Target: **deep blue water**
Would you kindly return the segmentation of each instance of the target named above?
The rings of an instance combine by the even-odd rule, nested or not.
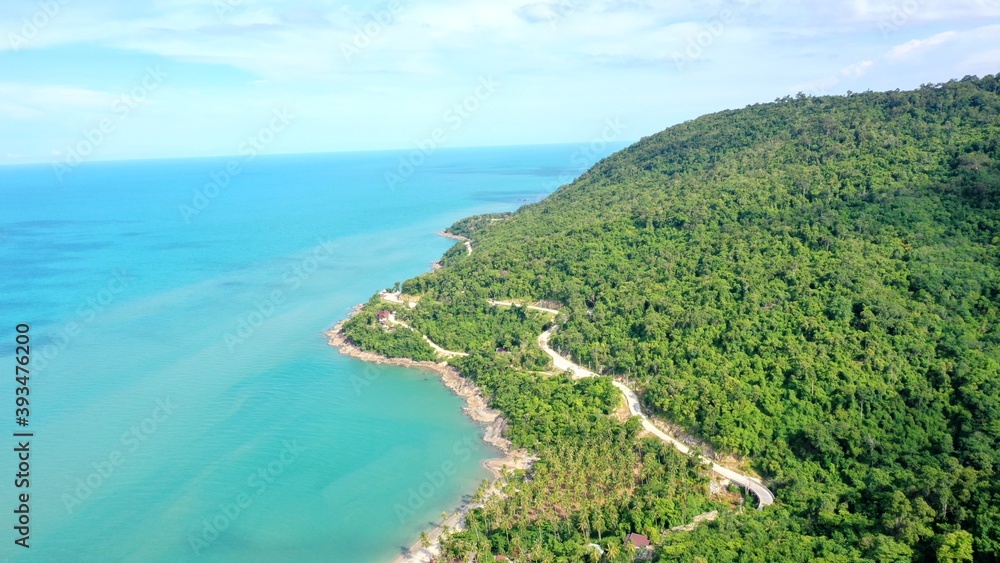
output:
[[[480,441],[482,430],[461,413],[462,403],[432,375],[418,370],[369,365],[341,356],[327,345],[321,333],[375,291],[422,272],[454,242],[433,234],[466,215],[509,210],[541,198],[582,171],[579,146],[558,146],[441,150],[392,187],[385,179],[406,153],[367,153],[93,163],[83,165],[58,181],[50,166],[0,167],[0,373],[13,373],[15,325],[31,324],[30,424],[30,488],[14,490],[15,383],[10,375],[0,389],[0,476],[0,557],[29,561],[386,561],[445,511],[453,511],[487,474],[481,461],[497,454]],[[14,546],[16,494],[30,492],[30,550]],[[438,471],[452,463],[458,472],[440,480]]]

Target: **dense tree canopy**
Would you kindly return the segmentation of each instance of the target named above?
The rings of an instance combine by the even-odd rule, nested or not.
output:
[[[546,367],[532,344],[545,318],[480,305],[488,298],[561,303],[553,345],[594,370],[636,381],[646,404],[658,414],[689,429],[721,451],[748,456],[778,495],[779,505],[761,514],[731,514],[689,533],[664,535],[659,554],[690,561],[782,560],[969,560],[994,561],[1000,558],[1000,202],[1000,79],[990,76],[921,87],[915,91],[790,98],[711,115],[667,129],[605,159],[573,183],[508,217],[464,221],[456,230],[475,239],[475,253],[451,251],[444,269],[405,282],[404,290],[429,304],[405,313],[424,331],[459,349],[473,352],[491,367],[465,366],[474,377],[483,374],[498,407],[520,417],[511,426],[521,442],[547,452],[560,446],[554,434],[530,439],[559,425],[538,415],[546,409],[536,393],[503,393],[511,381],[528,378],[525,390],[545,384],[545,376],[523,374]],[[618,507],[618,522],[657,498],[688,498],[675,491],[648,492],[639,487]],[[641,441],[599,426],[576,436],[577,442],[631,440],[625,449],[640,457]],[[522,543],[549,545],[561,524],[536,525]],[[533,513],[571,522],[573,511],[551,511],[536,497]],[[486,536],[509,549],[509,534]]]

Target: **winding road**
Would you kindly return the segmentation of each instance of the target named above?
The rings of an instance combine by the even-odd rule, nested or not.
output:
[[[640,418],[644,429],[675,448],[683,454],[691,455],[691,448],[668,434],[655,425],[642,410],[637,393],[620,381],[613,380],[613,385],[624,395],[630,414]],[[699,456],[700,460],[709,464],[712,471],[739,486],[749,490],[759,499],[758,509],[774,504],[775,496],[769,489],[756,479],[723,466],[704,456]],[[537,340],[539,346],[552,360],[555,367],[560,370],[567,371],[576,379],[599,377],[599,375],[569,360],[551,348],[549,341],[555,329],[550,329],[540,334]],[[529,309],[555,314],[559,311],[529,305]],[[509,302],[498,302],[490,301],[490,304],[519,306]]]
[[[630,415],[639,417],[644,429],[664,442],[669,444],[684,455],[691,455],[691,448],[657,427],[642,410],[640,401],[636,392],[620,381],[612,379],[612,384],[624,395]],[[699,455],[699,459],[708,465],[714,473],[751,492],[759,499],[758,510],[774,504],[775,495],[757,479],[720,465],[708,457]],[[563,356],[551,348],[549,341],[556,328],[552,328],[538,335],[537,344],[552,360],[557,369],[568,372],[576,379],[601,377],[599,375],[582,367]],[[418,543],[409,549],[405,559],[402,555],[393,561],[434,561],[440,553],[441,528],[431,534],[431,547],[418,549]],[[396,318],[394,312],[387,320],[392,324],[417,332],[434,349],[438,356],[444,359],[467,356],[467,353],[451,351],[443,348],[432,341],[425,335]],[[555,316],[561,311],[555,309],[506,301],[487,300],[493,306],[523,307]],[[384,301],[397,304],[408,304],[410,308],[417,306],[416,301],[404,301],[400,292],[382,292],[381,296]],[[466,237],[441,232],[440,235],[463,241],[469,256],[474,252],[472,242]],[[457,523],[465,514],[461,512],[452,516],[450,523]],[[696,517],[694,525],[699,524],[699,518],[709,516],[708,520],[714,519],[713,513]],[[686,528],[692,525],[677,528]]]
[[[642,412],[639,399],[635,391],[615,379],[612,384],[625,396],[628,409],[633,416],[638,416],[641,420],[643,428],[686,455],[690,455],[691,448],[660,429]],[[758,509],[768,506],[774,503],[775,498],[772,492],[758,480],[725,467],[704,456],[698,456],[703,461],[710,464],[712,471],[739,486],[753,492],[759,500]],[[564,357],[550,347],[549,341],[555,329],[551,329],[542,333],[538,338],[538,345],[553,361],[556,368],[570,372],[575,379],[599,377],[596,373],[590,371]]]
[[[559,311],[554,309],[535,306],[529,305],[526,309],[538,311],[554,315],[558,315]],[[500,301],[488,300],[489,303],[494,306],[505,306],[518,307],[523,306],[514,302],[504,301]]]
[[[435,351],[440,357],[447,359],[458,357],[466,357],[470,355],[462,352],[456,352],[445,349],[434,342],[426,335],[421,333],[404,322],[396,319],[395,314],[391,314],[387,320],[391,324],[405,328],[418,333]]]
[[[699,459],[708,464],[713,472],[739,486],[752,492],[758,499],[758,511],[773,504],[775,500],[774,494],[757,479],[720,465],[710,458],[699,455]],[[640,418],[643,428],[664,442],[669,444],[685,455],[691,455],[691,448],[665,432],[654,424],[642,410],[640,402],[636,392],[618,380],[613,380],[613,385],[624,395],[630,414]],[[599,375],[571,361],[551,348],[549,341],[556,328],[552,328],[540,334],[537,340],[538,345],[552,360],[555,367],[560,370],[569,372],[573,378],[578,379],[599,377]],[[441,357],[446,358],[469,356],[465,353],[450,351],[440,347],[429,339],[426,335],[422,335]],[[537,306],[528,305],[528,309],[558,316],[559,310]],[[517,307],[525,306],[514,302],[489,300],[490,305]],[[393,315],[389,322],[413,329],[401,321],[397,321]],[[471,242],[463,238],[467,246],[468,254],[472,253]],[[402,302],[396,294],[396,299],[387,299],[393,302]]]

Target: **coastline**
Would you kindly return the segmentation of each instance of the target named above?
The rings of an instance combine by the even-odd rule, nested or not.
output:
[[[467,255],[471,255],[473,252],[472,240],[467,237],[460,235],[449,233],[444,230],[435,233],[439,236],[463,242],[467,252]],[[433,272],[441,268],[440,260],[435,262],[433,268]]]
[[[419,361],[408,358],[392,358],[363,350],[353,344],[343,332],[343,325],[358,312],[363,305],[357,305],[349,315],[324,334],[328,337],[328,344],[338,349],[340,353],[360,360],[378,364],[427,369],[436,373],[446,387],[467,402],[462,410],[470,419],[485,427],[483,442],[502,451],[503,457],[484,460],[482,465],[492,474],[490,495],[496,492],[496,484],[504,469],[528,469],[535,459],[527,450],[514,448],[509,440],[503,435],[508,423],[499,411],[491,408],[479,388],[446,362]],[[430,562],[440,555],[440,541],[445,527],[451,530],[464,530],[466,514],[477,506],[470,500],[464,502],[447,520],[426,531],[430,545],[424,548],[418,539],[405,553],[394,558],[393,563],[405,563]]]
[[[450,233],[444,230],[435,233],[439,236],[455,240],[462,241],[468,241],[471,240],[464,236]]]

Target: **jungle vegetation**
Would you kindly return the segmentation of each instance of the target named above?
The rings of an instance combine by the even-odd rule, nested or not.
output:
[[[513,442],[536,450],[541,459],[529,473],[508,479],[508,493],[469,515],[470,528],[447,542],[450,554],[500,553],[535,561],[580,559],[587,543],[599,543],[610,557],[631,558],[622,545],[626,532],[640,531],[655,539],[657,558],[685,561],[997,561],[1000,557],[1000,199],[1000,78],[991,76],[923,86],[917,90],[816,97],[802,95],[705,116],[667,129],[603,160],[568,186],[502,220],[467,219],[452,230],[474,239],[473,255],[456,244],[442,269],[404,282],[404,293],[421,297],[421,306],[399,314],[444,347],[473,354],[453,362],[482,386],[509,419]],[[639,435],[637,426],[613,418],[616,399],[609,384],[544,374],[548,358],[539,354],[533,338],[550,321],[559,325],[552,346],[597,372],[631,380],[650,411],[687,429],[718,451],[748,459],[778,497],[778,504],[758,513],[707,495],[705,474],[684,457]],[[357,316],[355,332],[376,352],[426,354],[410,337],[386,336]],[[490,307],[486,299],[559,303],[557,319],[518,309]],[[712,506],[723,510],[720,519],[689,532],[663,533]]]

